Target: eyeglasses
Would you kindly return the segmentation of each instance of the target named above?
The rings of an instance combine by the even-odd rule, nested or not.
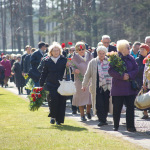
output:
[[[79,49],[79,51],[84,51],[86,49]]]
[[[111,42],[102,42],[105,44],[109,44]]]

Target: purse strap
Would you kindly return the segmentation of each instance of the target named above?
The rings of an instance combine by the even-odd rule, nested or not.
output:
[[[64,74],[63,79],[67,79],[67,69],[66,67]],[[72,80],[71,77],[71,71],[69,66],[68,70],[69,68],[69,74],[70,80]]]

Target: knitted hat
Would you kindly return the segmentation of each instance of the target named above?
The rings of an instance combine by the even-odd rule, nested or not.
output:
[[[146,44],[142,44],[141,43],[140,48],[142,48],[146,49],[146,50],[149,54],[150,50],[150,47]]]

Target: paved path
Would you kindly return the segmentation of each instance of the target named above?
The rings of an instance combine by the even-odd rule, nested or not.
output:
[[[95,116],[92,117],[92,120],[89,120],[83,123],[80,119],[80,114],[72,115],[71,111],[70,102],[71,101],[67,101],[67,103],[66,116],[79,122],[83,124],[84,126],[89,127],[96,130],[97,132],[102,131],[105,133],[111,134],[112,135],[123,139],[136,144],[142,146],[142,147],[150,150],[150,119],[146,120],[143,120],[139,118],[142,116],[142,111],[140,111],[136,109],[135,112],[135,124],[137,131],[136,133],[131,133],[126,131],[126,127],[124,123],[125,123],[125,114],[122,114],[121,117],[119,130],[117,132],[112,130],[113,128],[113,119],[111,114],[109,114],[107,119],[108,123],[108,125],[107,126],[99,127],[96,125],[98,124],[97,117]],[[9,83],[9,87],[5,89],[16,94],[18,94],[18,92],[13,83]],[[19,95],[27,100],[27,95],[23,94],[25,95]],[[47,103],[43,106],[47,108],[45,109],[48,113],[48,108]],[[24,93],[26,93],[25,90]]]

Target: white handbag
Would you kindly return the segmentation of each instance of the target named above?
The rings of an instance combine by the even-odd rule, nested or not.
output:
[[[141,95],[140,94],[136,97],[135,102],[136,103],[134,103],[137,108],[142,109],[146,109],[150,107],[150,91],[146,93]]]
[[[146,109],[150,107],[150,91],[144,94],[143,93],[143,87],[140,92],[138,94],[136,98],[134,103],[137,108],[142,109]],[[146,82],[146,78],[143,85],[145,86]]]
[[[70,96],[75,94],[76,92],[76,88],[74,83],[71,79],[71,72],[69,67],[69,69],[70,81],[66,81],[64,78],[62,81],[58,81],[60,82],[60,85],[57,91],[58,91],[59,94],[63,96]],[[65,77],[66,75],[66,69],[64,75]]]

